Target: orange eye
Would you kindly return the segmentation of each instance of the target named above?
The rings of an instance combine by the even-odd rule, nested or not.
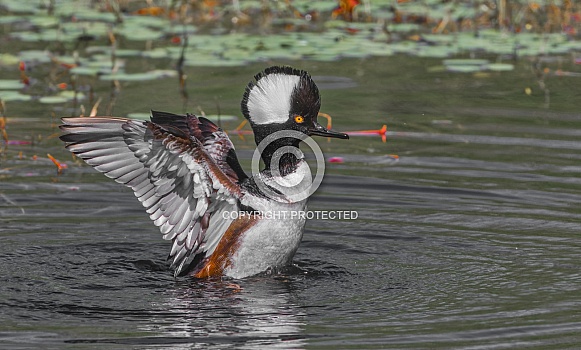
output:
[[[304,122],[304,117],[299,115],[297,115],[297,117],[296,115],[294,119],[295,121],[295,122],[300,124]]]

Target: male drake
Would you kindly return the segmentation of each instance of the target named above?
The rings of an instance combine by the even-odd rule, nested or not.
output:
[[[305,216],[275,215],[231,215],[237,213],[289,212],[305,210],[307,198],[294,199],[287,190],[297,184],[310,185],[296,180],[311,177],[307,163],[301,156],[285,150],[299,145],[300,139],[291,135],[298,133],[305,136],[314,135],[347,139],[348,135],[324,129],[317,121],[320,104],[320,95],[317,87],[307,72],[291,68],[274,66],[269,68],[255,76],[255,81],[249,83],[242,99],[242,111],[252,127],[257,145],[263,146],[260,153],[266,168],[250,177],[244,173],[239,163],[232,143],[225,132],[207,119],[189,114],[182,116],[161,112],[152,112],[151,121],[147,121],[110,117],[63,118],[61,139],[69,150],[112,179],[131,188],[165,238],[174,241],[169,255],[176,276],[189,274],[199,278],[214,276],[226,276],[241,278],[290,264],[302,237],[305,223]],[[266,138],[278,132],[279,136],[271,140]]]

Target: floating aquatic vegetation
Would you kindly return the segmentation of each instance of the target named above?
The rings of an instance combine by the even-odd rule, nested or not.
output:
[[[514,70],[514,66],[513,64],[503,63],[493,63],[486,65],[486,67],[487,70],[496,71],[510,71]]]
[[[158,30],[145,27],[131,26],[126,26],[116,30],[115,33],[116,35],[120,35],[124,37],[129,40],[136,41],[145,41],[152,40],[152,41],[161,39],[164,35],[164,33]]]
[[[514,64],[504,62],[521,57],[572,53],[581,50],[576,31],[581,28],[581,7],[567,8],[564,3],[538,2],[537,12],[551,14],[560,9],[568,20],[531,15],[528,2],[519,14],[520,18],[506,18],[506,23],[498,23],[499,15],[494,15],[488,4],[469,1],[451,3],[438,0],[416,0],[388,2],[345,0],[269,2],[257,1],[204,3],[197,9],[192,2],[159,2],[146,7],[140,2],[124,2],[122,10],[118,1],[103,2],[93,1],[44,1],[0,0],[0,8],[3,12],[0,22],[6,29],[8,40],[22,41],[25,47],[50,48],[46,50],[24,50],[16,54],[0,53],[0,67],[4,69],[19,63],[27,65],[21,72],[21,79],[3,87],[0,80],[0,98],[6,101],[24,101],[37,100],[42,103],[58,104],[85,97],[55,94],[55,89],[66,89],[76,83],[90,85],[98,81],[112,81],[112,98],[120,91],[120,83],[179,77],[181,96],[187,96],[184,67],[209,67],[242,66],[252,62],[278,60],[295,60],[332,61],[347,58],[387,57],[396,54],[446,59],[443,65],[429,68],[427,72],[500,72],[514,70]],[[51,82],[36,78],[36,65],[43,65],[42,75],[51,67]],[[466,54],[476,57],[485,56],[491,60],[454,61],[447,59]],[[577,76],[575,72],[560,72],[564,76]],[[514,8],[525,1],[516,1],[510,4]],[[514,28],[505,28],[509,22]],[[43,43],[34,46],[27,43]]]
[[[17,101],[24,102],[32,100],[32,96],[23,94],[18,91],[2,90],[0,90],[0,100],[7,102],[12,101]]]
[[[22,13],[33,14],[38,13],[42,11],[37,1],[33,1],[11,0],[1,0],[0,7],[11,13]]]
[[[58,104],[65,103],[71,101],[75,99],[77,100],[81,100],[85,99],[85,95],[81,92],[77,92],[68,90],[66,91],[61,91],[59,94],[51,96],[43,96],[38,99],[39,102],[45,104]]]
[[[30,62],[35,63],[47,63],[51,61],[52,54],[50,51],[42,50],[27,50],[19,52],[18,57],[20,61],[30,63]]]
[[[73,19],[76,22],[97,22],[114,23],[118,20],[114,13],[100,11],[96,8],[89,7],[81,3],[83,2],[77,2],[73,4],[66,2],[61,3],[56,3],[54,13],[56,16]]]
[[[415,55],[419,57],[423,57],[442,58],[449,57],[458,53],[458,51],[456,48],[443,46],[424,46],[417,49]]]
[[[112,60],[111,55],[97,53],[97,54],[92,55],[90,59],[76,59],[76,63],[79,65],[76,65],[69,70],[71,74],[94,76],[106,74],[110,74],[114,70],[121,73],[125,66],[125,61],[121,59],[115,59],[115,61]]]
[[[160,78],[175,77],[177,76],[177,72],[174,70],[154,70],[149,72],[139,73],[124,73],[104,74],[99,77],[100,80],[109,81],[142,81],[160,79]]]
[[[448,59],[443,61],[446,70],[453,72],[470,73],[478,72],[487,70],[500,72],[501,71],[511,71],[515,68],[513,64],[505,63],[489,63],[489,61],[485,59]]]
[[[239,118],[237,116],[231,115],[203,115],[203,117],[208,119],[214,122],[230,122],[237,121]]]
[[[236,121],[239,119],[237,116],[229,115],[199,115],[197,116],[202,116],[214,122],[227,122]],[[146,120],[150,120],[151,115],[150,113],[140,112],[134,112],[136,113],[131,113],[127,114],[127,118],[133,119]]]
[[[10,80],[0,79],[0,90],[12,90],[21,89],[25,87],[25,83],[24,85],[20,80]]]
[[[4,54],[0,54],[0,66],[2,65],[6,66],[15,65],[20,61],[18,57],[14,55],[7,53],[2,53]]]
[[[471,73],[480,71],[484,70],[487,65],[488,65],[489,61],[484,59],[448,59],[443,61],[444,67],[445,65],[446,70],[453,72],[467,73]]]
[[[446,66],[446,69],[451,72],[468,73],[472,73],[481,71],[483,68],[482,66],[474,65],[449,65],[451,66]]]
[[[44,96],[38,99],[40,103],[49,104],[55,104],[66,103],[69,99],[63,96]]]
[[[246,34],[239,30],[222,35],[199,34],[199,26],[189,23],[180,23],[174,9],[169,8],[154,16],[140,16],[140,8],[126,13],[104,12],[101,8],[80,4],[65,6],[57,1],[53,14],[4,18],[5,23],[26,22],[36,30],[12,31],[12,37],[24,41],[70,42],[84,40],[98,40],[112,33],[133,42],[162,42],[170,38],[178,44],[186,34],[189,42],[186,52],[184,65],[189,66],[228,66],[243,65],[249,62],[282,58],[328,61],[344,58],[360,58],[370,56],[388,56],[394,53],[401,53],[423,57],[444,58],[467,52],[485,52],[502,55],[532,56],[542,54],[560,54],[579,49],[581,45],[568,39],[566,33],[536,33],[531,30],[512,33],[488,29],[462,31],[462,24],[455,23],[454,32],[447,34],[449,25],[443,23],[473,20],[481,13],[469,4],[443,4],[439,1],[426,0],[398,2],[395,6],[372,2],[356,5],[347,0],[349,17],[367,19],[360,22],[330,19],[333,9],[337,9],[335,1],[320,1],[315,4],[307,1],[296,1],[278,7],[273,23],[278,19],[286,23],[318,21],[320,14],[326,13],[325,21],[309,28],[312,32],[291,32],[271,33],[267,36]],[[152,50],[140,50],[120,48],[115,50],[116,57],[142,57],[158,59],[170,58],[177,59],[180,54],[171,46],[157,47]],[[232,5],[214,6],[215,18],[221,18],[233,9],[235,13],[264,10],[262,2],[246,1],[237,8]],[[42,8],[37,4],[20,5],[17,1],[1,0],[0,5],[9,11],[36,13]],[[97,51],[107,54],[111,54],[112,47],[87,47],[87,54],[93,54]],[[425,31],[430,25],[436,34],[425,33],[417,39],[407,39],[408,34]],[[105,73],[101,70],[77,69],[77,74],[92,75]],[[462,67],[454,70],[466,70],[474,68]],[[291,16],[282,17],[286,13]]]
[[[120,50],[116,51],[116,55],[119,57],[139,56],[143,57],[157,59],[163,58],[167,58],[168,57],[168,53],[167,49],[163,48],[158,48],[151,50],[147,51],[129,50]]]

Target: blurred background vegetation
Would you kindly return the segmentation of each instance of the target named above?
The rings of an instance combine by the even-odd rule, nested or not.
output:
[[[358,86],[357,77],[364,77],[363,67],[370,67],[378,74],[388,74],[392,88],[384,79],[365,79],[365,88],[352,91],[353,102],[365,116],[355,117],[360,129],[379,128],[384,121],[375,116],[388,111],[418,114],[415,120],[424,120],[416,107],[429,104],[427,95],[414,97],[407,88],[399,90],[393,86],[402,86],[426,73],[438,81],[461,81],[446,73],[468,74],[477,79],[499,78],[491,75],[514,71],[516,66],[531,81],[496,99],[499,105],[524,106],[531,102],[519,102],[521,96],[540,95],[543,108],[551,106],[569,111],[575,103],[569,98],[555,99],[546,80],[552,77],[581,77],[576,68],[581,62],[581,4],[570,0],[327,0],[320,1],[292,0],[279,1],[221,0],[0,0],[0,129],[4,148],[12,141],[5,126],[23,116],[50,115],[51,136],[57,135],[58,117],[69,115],[114,115],[148,119],[148,108],[170,109],[222,116],[221,121],[235,121],[238,116],[240,92],[252,74],[271,64],[293,64],[328,78],[323,85],[331,89]],[[484,95],[459,87],[446,97],[460,107],[475,98],[480,103]],[[326,94],[332,103],[344,101],[344,97],[331,91]],[[428,61],[412,61],[422,66],[420,73],[406,57],[417,57]],[[404,130],[411,124],[388,118],[391,123]],[[551,88],[572,91],[568,84],[552,83]],[[506,76],[494,84],[514,84],[514,79]],[[388,104],[376,107],[380,92],[387,89],[381,102]],[[390,57],[390,68],[381,58]],[[431,100],[438,101],[443,96],[432,96]]]

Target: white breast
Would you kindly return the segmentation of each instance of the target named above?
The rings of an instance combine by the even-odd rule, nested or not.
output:
[[[304,230],[307,199],[292,203],[283,203],[273,200],[267,200],[249,195],[243,203],[262,213],[262,218],[241,237],[240,245],[232,260],[231,266],[224,271],[227,276],[238,278],[249,276],[265,271],[269,268],[284,266],[290,264],[302,238]],[[306,162],[302,162],[296,172],[278,180],[270,179],[278,184],[295,183],[297,176],[302,177],[308,175],[310,184],[310,171]]]
[[[242,278],[260,273],[272,267],[278,267],[290,264],[302,238],[306,219],[303,214],[300,218],[292,213],[304,213],[306,206],[306,201],[300,204],[296,203],[291,205],[278,205],[270,211],[264,213],[266,217],[261,219],[243,235],[239,248],[232,258],[232,264],[225,271],[225,275],[236,278]]]

